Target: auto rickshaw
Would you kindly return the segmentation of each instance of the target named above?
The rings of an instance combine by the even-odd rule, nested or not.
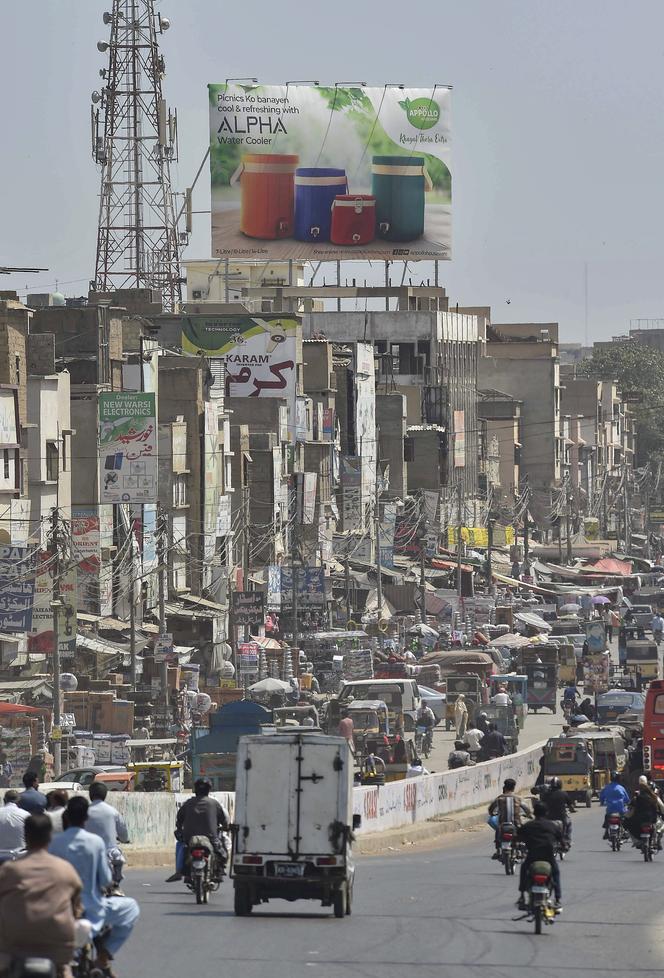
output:
[[[360,761],[368,754],[374,752],[385,743],[385,738],[389,738],[391,733],[388,708],[386,702],[379,700],[354,700],[345,708],[347,715],[353,720],[353,738],[356,756]]]
[[[528,710],[527,703],[528,676],[514,673],[509,674],[497,675],[492,676],[490,680],[490,698],[496,694],[501,686],[505,687],[512,701],[516,718],[518,729],[522,731]]]
[[[519,735],[519,729],[514,706],[503,706],[491,704],[482,708],[486,714],[487,720],[495,725],[497,730],[505,737],[508,753],[513,753],[517,750]],[[482,756],[480,747],[480,757]]]
[[[625,668],[627,672],[636,674],[637,670],[640,671],[643,680],[648,681],[661,678],[659,652],[658,646],[654,641],[645,639],[635,640],[626,640],[626,661]]]
[[[593,791],[593,759],[582,740],[569,737],[551,738],[544,747],[543,772],[545,778],[558,777],[561,781],[563,790],[575,801],[585,802],[587,807],[591,806]]]
[[[474,721],[479,708],[483,705],[483,692],[486,688],[479,676],[465,674],[461,675],[449,675],[446,680],[447,684],[445,711],[445,725],[447,732],[455,726],[454,713],[454,705],[460,693],[464,694],[468,710],[468,724]]]
[[[618,638],[619,666],[625,667],[627,658],[627,646],[629,642],[641,640],[645,640],[645,631],[642,625],[638,625],[634,622],[627,622],[623,621],[619,629]]]
[[[554,645],[546,645],[542,644],[523,648],[519,650],[520,673],[527,675],[527,704],[529,711],[536,713],[540,708],[545,707],[555,714],[557,706],[556,701],[558,682],[558,648]]]
[[[558,645],[558,661],[559,665],[558,678],[560,687],[566,687],[570,685],[575,685],[577,672],[577,659],[573,643],[561,642]]]
[[[135,773],[134,791],[155,792],[178,792],[183,790],[183,783],[184,763],[180,761],[156,761],[150,762],[134,763],[127,765],[128,771]]]
[[[621,729],[614,727],[601,727],[589,724],[583,724],[572,733],[568,739],[582,741],[593,758],[592,785],[594,794],[598,794],[605,785],[609,783],[612,771],[622,772],[627,760],[627,755],[625,741]]]

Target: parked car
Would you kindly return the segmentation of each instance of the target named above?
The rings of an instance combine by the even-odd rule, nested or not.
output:
[[[120,772],[126,772],[127,768],[123,765],[97,765],[89,767],[74,769],[64,772],[61,776],[60,781],[65,782],[75,782],[80,784],[86,789],[95,779],[97,774],[103,773]]]
[[[434,689],[422,685],[418,683],[419,692],[422,700],[427,702],[428,705],[432,710],[435,716],[437,724],[445,719],[446,703],[446,695]]]

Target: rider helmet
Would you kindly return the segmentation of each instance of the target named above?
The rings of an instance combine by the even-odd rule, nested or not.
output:
[[[620,780],[620,776],[618,772],[616,771],[612,771],[610,776],[611,782],[615,783],[619,781]]]
[[[560,790],[562,787],[562,783],[559,777],[553,777],[550,782],[551,790]]]

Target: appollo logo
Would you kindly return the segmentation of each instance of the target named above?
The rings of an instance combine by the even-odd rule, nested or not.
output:
[[[430,98],[424,98],[411,100],[407,98],[403,101],[399,101],[399,106],[405,111],[409,123],[415,128],[422,130],[426,130],[431,128],[437,124],[440,118],[440,109],[437,103]]]

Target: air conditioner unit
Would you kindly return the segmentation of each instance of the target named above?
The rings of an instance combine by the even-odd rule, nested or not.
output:
[[[204,300],[208,298],[208,291],[203,289],[192,289],[192,301],[200,301]]]

